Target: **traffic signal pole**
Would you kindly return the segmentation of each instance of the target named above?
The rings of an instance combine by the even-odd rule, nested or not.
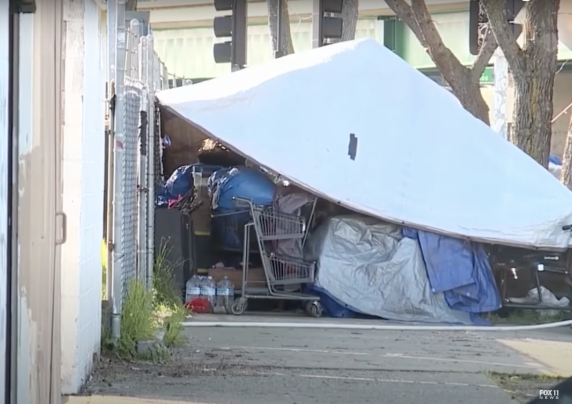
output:
[[[313,4],[312,5],[312,48],[317,48],[322,46],[322,24],[323,14],[322,9],[321,0],[312,0]]]
[[[214,44],[213,49],[213,56],[216,63],[230,63],[232,71],[243,69],[247,64],[247,28],[248,24],[247,7],[247,0],[215,0],[214,6],[217,11],[231,11],[232,15],[220,16],[214,18],[213,25],[214,32],[216,38],[227,38],[231,40]]]
[[[282,27],[284,22],[283,7],[283,2],[286,0],[278,0],[278,8],[276,34],[276,43],[275,58],[279,58],[285,56],[284,47],[284,38],[282,34]]]
[[[342,12],[342,6],[343,0],[313,0],[312,15],[312,48],[316,48],[327,45],[325,39],[338,39],[342,38],[343,22],[343,18],[327,16],[325,15],[331,13],[338,14]]]
[[[247,28],[248,24],[247,7],[248,0],[234,0],[233,15],[232,44],[232,51],[231,70],[234,71],[240,70],[246,67],[247,63]]]

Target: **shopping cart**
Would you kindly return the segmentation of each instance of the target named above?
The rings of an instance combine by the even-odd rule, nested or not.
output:
[[[275,254],[270,248],[272,243],[279,240],[296,239],[306,240],[308,229],[305,217],[280,213],[272,207],[254,205],[249,199],[235,198],[238,204],[244,204],[249,207],[253,220],[244,226],[242,295],[235,301],[231,308],[231,314],[242,315],[246,311],[248,299],[263,299],[292,300],[306,302],[305,308],[307,313],[315,317],[321,317],[323,310],[318,296],[287,290],[291,289],[301,289],[302,285],[314,281],[316,266],[315,262],[307,262],[301,259]],[[266,288],[248,288],[248,280],[250,249],[250,239],[252,227],[256,236],[266,281]]]

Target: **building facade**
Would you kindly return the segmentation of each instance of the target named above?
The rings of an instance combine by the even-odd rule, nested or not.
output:
[[[0,306],[0,361],[9,364],[9,369],[0,364],[0,401],[13,404],[60,404],[62,393],[77,393],[88,378],[100,348],[101,276],[100,246],[103,229],[103,214],[105,67],[101,52],[101,10],[93,0],[81,0],[72,2],[38,2],[24,12],[8,8],[17,2],[3,2],[0,8],[0,51],[4,57],[0,63],[0,125],[4,133],[0,147],[1,188],[0,201],[5,208],[0,215],[0,247],[0,297],[5,300]]]

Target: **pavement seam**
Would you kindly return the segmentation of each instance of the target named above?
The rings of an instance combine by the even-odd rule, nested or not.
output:
[[[252,375],[255,376],[268,376],[291,377],[295,377],[315,379],[349,381],[364,381],[384,383],[409,384],[436,385],[440,385],[462,387],[477,387],[497,389],[500,388],[496,385],[450,382],[446,382],[417,380],[397,379],[374,378],[362,377],[340,376],[319,375],[307,374],[300,374],[296,375],[276,372],[259,372]]]
[[[321,371],[341,370],[351,372],[388,372],[411,373],[426,373],[449,374],[453,373],[476,374],[482,374],[487,371],[479,370],[467,370],[459,371],[432,369],[423,369],[413,368],[407,369],[401,368],[397,369],[393,368],[384,368],[380,367],[372,368],[346,367],[342,368],[343,369],[338,368],[314,366],[306,366],[292,365],[294,366],[282,365],[254,364],[243,363],[239,364],[225,364],[223,368],[218,368],[214,363],[212,368],[209,368],[205,363],[205,373],[219,372],[223,372],[227,370],[242,369],[263,369],[268,368],[288,370]],[[511,373],[509,372],[498,372],[501,373]]]
[[[537,367],[527,365],[509,364],[498,362],[472,360],[457,358],[444,358],[434,357],[414,356],[397,353],[378,354],[377,356],[385,358],[393,358],[409,360],[416,360],[438,362],[466,363],[482,365],[490,365],[533,370],[538,370]],[[235,347],[220,347],[219,350],[224,351],[266,351],[298,352],[303,353],[311,353],[334,354],[352,356],[371,356],[371,353],[359,352],[350,352],[330,350],[318,350],[299,348],[258,347],[251,347],[237,346]]]

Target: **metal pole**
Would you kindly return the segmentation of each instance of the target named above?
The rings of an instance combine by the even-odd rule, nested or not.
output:
[[[113,264],[114,269],[113,276],[112,322],[111,327],[112,336],[116,341],[120,336],[120,326],[123,295],[123,273],[124,269],[122,262],[125,253],[123,244],[124,184],[124,172],[123,168],[125,159],[125,88],[126,52],[125,0],[117,0],[116,24],[117,28],[115,85],[116,89],[115,102],[115,121],[114,164],[115,171],[114,204],[114,217],[113,224],[114,230]]]
[[[106,220],[106,233],[107,253],[106,266],[107,270],[106,281],[106,299],[112,303],[114,296],[113,286],[114,268],[113,254],[114,238],[113,234],[114,224],[114,208],[113,204],[114,198],[114,178],[115,174],[114,155],[114,150],[115,138],[114,134],[115,128],[115,89],[114,82],[109,82],[109,113],[107,155],[107,184],[106,207],[107,211]]]
[[[0,379],[0,401],[9,403],[10,393],[10,367],[9,334],[10,326],[9,301],[10,295],[9,291],[11,287],[9,272],[12,268],[10,264],[10,244],[11,234],[9,233],[10,203],[8,190],[12,184],[11,169],[8,164],[10,160],[9,156],[12,152],[10,141],[12,107],[10,87],[12,63],[10,50],[12,41],[11,30],[11,23],[10,2],[6,1],[0,5],[0,50],[3,62],[0,68],[0,127],[3,134],[0,138],[0,181],[1,185],[0,200],[2,208],[0,215],[0,244],[1,248],[0,255]]]
[[[312,48],[317,48],[322,46],[322,22],[323,18],[322,5],[322,0],[313,0],[312,15]]]
[[[140,37],[139,48],[139,78],[143,85],[141,97],[140,133],[139,174],[139,189],[138,236],[139,240],[138,245],[138,276],[146,285],[147,277],[147,236],[147,217],[148,202],[147,200],[150,196],[148,192],[148,182],[147,168],[148,170],[147,152],[149,147],[148,140],[148,114],[150,113],[149,102],[149,88],[148,84],[149,80],[148,55],[149,50],[147,36]]]
[[[247,66],[247,28],[248,24],[247,5],[247,0],[235,0],[234,3],[233,13],[232,38],[232,51],[231,70],[234,71],[242,69]]]
[[[107,28],[108,50],[108,82],[112,81],[115,77],[116,55],[117,14],[117,0],[107,0]]]
[[[494,104],[492,128],[504,138],[508,140],[507,109],[507,97],[509,77],[509,69],[508,62],[499,47],[493,56],[494,74]]]
[[[275,58],[279,58],[284,56],[283,47],[283,43],[284,39],[282,33],[283,17],[283,13],[282,9],[284,0],[277,0],[278,4],[277,24],[276,31],[276,43]]]
[[[148,256],[146,262],[147,266],[146,275],[146,281],[148,289],[153,287],[153,277],[155,257],[154,249],[155,199],[155,159],[156,135],[155,108],[155,91],[160,89],[159,81],[161,80],[158,69],[159,67],[159,61],[154,52],[154,39],[152,35],[148,35],[148,69],[149,97],[148,121],[147,162],[147,207],[146,211],[147,217],[147,227],[146,231],[147,235],[147,244],[146,248]]]
[[[108,52],[108,75],[107,79],[108,85],[109,115],[107,149],[107,176],[106,180],[107,184],[106,205],[106,232],[107,254],[106,267],[107,271],[106,280],[106,299],[112,303],[113,298],[113,247],[114,243],[113,232],[113,216],[114,184],[115,169],[114,166],[114,148],[115,140],[114,133],[115,129],[114,125],[115,105],[115,87],[114,83],[115,77],[116,56],[117,4],[117,0],[107,0],[107,26]]]
[[[128,50],[127,55],[129,59],[128,63],[129,73],[129,77],[134,78],[140,78],[139,67],[139,62],[140,38],[140,22],[133,18],[130,22],[130,28],[126,46],[127,50]]]

